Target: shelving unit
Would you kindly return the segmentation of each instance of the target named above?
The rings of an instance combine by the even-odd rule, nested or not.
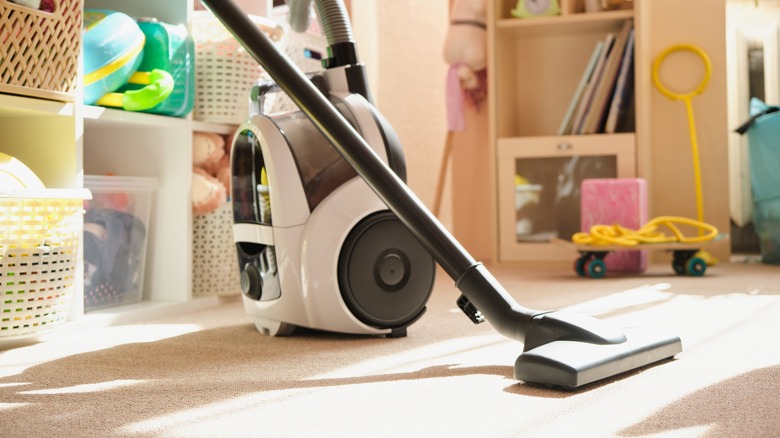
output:
[[[84,174],[152,177],[157,180],[158,187],[154,194],[150,222],[146,260],[144,293],[142,303],[90,312],[89,317],[110,320],[121,320],[135,314],[148,317],[155,312],[169,313],[178,309],[198,307],[215,302],[211,297],[192,298],[192,219],[190,194],[192,165],[192,134],[197,122],[192,121],[191,116],[180,118],[91,106],[84,106]],[[193,9],[193,0],[158,1],[140,0],[129,2],[118,0],[85,0],[85,8],[116,10],[134,17],[153,17],[170,24],[189,24]],[[231,126],[199,125],[197,129],[222,133],[230,131]]]
[[[213,305],[218,301],[217,297],[192,297],[192,220],[190,191],[192,166],[192,136],[194,131],[212,132],[224,135],[232,133],[236,126],[195,121],[191,117],[179,118],[84,105],[79,102],[64,102],[0,93],[0,129],[3,133],[0,151],[16,157],[33,169],[47,187],[67,188],[82,187],[84,174],[154,177],[158,182],[150,219],[143,300],[138,303],[84,313],[81,283],[83,279],[79,277],[70,317],[76,325],[107,325]],[[194,9],[193,0],[158,1],[154,0],[85,0],[83,8],[117,10],[134,17],[155,17],[167,23],[188,24]]]
[[[76,114],[76,104],[14,95],[0,94],[0,130],[2,137],[0,144],[0,151],[18,158],[35,172],[47,187],[56,188],[71,188],[80,187],[81,157],[81,146],[78,140],[80,133],[80,124]]]
[[[578,182],[587,177],[640,177],[648,179],[650,216],[675,215],[696,218],[688,128],[682,103],[670,101],[658,93],[652,84],[650,70],[654,57],[669,44],[686,42],[699,44],[711,53],[715,74],[725,73],[723,33],[725,6],[722,1],[695,0],[681,5],[670,0],[633,0],[633,9],[521,19],[510,16],[516,0],[491,0],[488,4],[488,153],[491,199],[488,213],[492,216],[493,261],[514,262],[571,260],[572,254],[543,240],[543,236],[568,238],[571,231],[579,227]],[[617,34],[627,19],[632,19],[635,33],[634,62],[634,131],[611,134],[559,136],[557,131],[595,45],[610,32]],[[707,156],[703,165],[705,175],[705,220],[723,230],[728,230],[726,181],[717,179],[726,172],[725,86],[720,76],[695,104],[697,113],[699,137],[707,136]],[[519,224],[517,208],[525,204],[520,195],[515,199],[515,176],[525,177],[531,185],[540,185],[531,176],[519,174],[538,165],[546,167],[547,174],[558,174],[558,180],[547,178],[537,201],[536,217],[548,218]],[[676,65],[665,72],[674,87],[685,87],[698,80],[697,59],[676,59]],[[601,166],[600,170],[584,164],[570,175],[559,169],[582,157]],[[720,257],[728,257],[729,251],[725,242],[714,250]],[[536,234],[530,225],[540,228]],[[566,222],[563,227],[552,222]]]
[[[610,32],[618,33],[625,21],[633,18],[633,11],[626,10],[525,19],[513,18],[509,12],[516,2],[496,0],[493,5],[490,34],[493,48],[490,105],[491,110],[490,143],[495,149],[497,232],[497,258],[501,261],[547,261],[570,258],[565,249],[546,243],[552,237],[566,238],[579,229],[579,182],[588,177],[618,177],[627,178],[636,176],[636,137],[634,133],[606,134],[579,136],[558,136],[557,131],[595,45]],[[523,191],[524,187],[515,188],[516,175],[536,189],[532,196]]]

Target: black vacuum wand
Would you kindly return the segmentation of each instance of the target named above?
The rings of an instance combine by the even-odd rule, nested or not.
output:
[[[500,334],[524,343],[524,352],[515,362],[515,378],[529,382],[572,388],[671,357],[681,351],[681,342],[677,336],[660,335],[642,330],[615,329],[594,318],[572,313],[533,310],[519,305],[482,264],[478,262],[466,251],[405,184],[373,151],[369,145],[319,90],[231,0],[201,0],[307,116],[341,155],[405,225],[453,280],[462,294],[458,304],[476,323],[486,319]],[[341,0],[315,0],[328,38],[330,57],[356,62],[346,10]]]

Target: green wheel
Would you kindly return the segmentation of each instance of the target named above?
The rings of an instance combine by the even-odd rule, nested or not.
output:
[[[603,260],[598,258],[594,258],[585,264],[585,270],[588,277],[595,278],[601,278],[605,276],[606,272],[606,266]]]
[[[693,257],[687,261],[686,266],[686,270],[689,276],[703,276],[707,268],[706,262],[702,259],[698,257]]]

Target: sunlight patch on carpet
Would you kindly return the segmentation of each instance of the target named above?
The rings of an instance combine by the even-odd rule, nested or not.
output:
[[[596,316],[604,315],[612,313],[655,304],[664,302],[670,299],[675,295],[671,292],[664,292],[670,289],[671,285],[668,283],[658,283],[656,284],[646,285],[636,288],[630,289],[568,307],[564,310]]]
[[[131,343],[150,343],[199,331],[202,327],[196,324],[138,324],[134,325],[95,328],[74,331],[67,330],[54,334],[45,342],[0,352],[0,378],[21,374],[29,367],[75,355],[104,350]]]
[[[68,394],[78,394],[104,392],[145,382],[145,380],[115,380],[104,382],[78,385],[67,387],[25,391],[18,392],[19,394],[32,395],[45,395]]]
[[[0,402],[0,412],[6,412],[14,409],[19,408],[25,407],[30,405],[33,403],[16,403]]]
[[[440,366],[444,363],[456,366],[484,365],[491,362],[490,357],[495,355],[495,349],[504,350],[508,344],[514,345],[518,355],[523,345],[497,334],[495,335],[466,337],[447,340],[400,352],[376,357],[345,367],[329,372],[313,376],[307,379],[312,381],[384,374],[399,373],[408,373],[431,367]],[[513,357],[507,364],[513,364]]]

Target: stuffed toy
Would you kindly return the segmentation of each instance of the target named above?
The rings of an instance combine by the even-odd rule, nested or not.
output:
[[[433,209],[434,214],[438,215],[442,197],[444,184],[453,143],[453,133],[465,130],[465,104],[469,103],[477,109],[487,96],[486,21],[486,0],[452,0],[450,12],[450,25],[446,31],[443,54],[445,61],[450,64],[446,84],[446,100],[448,132],[439,174]]]
[[[226,141],[224,137],[213,133],[193,132],[193,170],[191,195],[194,215],[203,215],[212,212],[227,202],[230,191],[230,173],[229,162],[231,141]]]
[[[454,0],[450,12],[450,25],[447,30],[444,46],[444,59],[450,66],[448,81],[448,107],[451,114],[461,111],[462,99],[464,95],[469,102],[477,106],[486,98],[486,77],[485,70],[487,65],[486,54],[486,7],[485,0]]]
[[[48,12],[54,12],[54,5],[53,0],[11,0],[11,2],[37,10]]]

